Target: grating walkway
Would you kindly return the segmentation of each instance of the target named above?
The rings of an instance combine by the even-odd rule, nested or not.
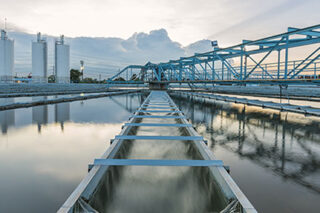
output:
[[[149,118],[157,120],[158,119],[185,119],[185,116],[179,115],[149,115],[155,113],[161,113],[178,114],[182,113],[177,108],[174,103],[171,99],[166,92],[152,91],[151,93],[142,105],[137,111],[138,115],[136,114],[130,117],[133,118]],[[111,165],[124,166],[132,165],[147,166],[223,166],[222,161],[218,160],[164,160],[158,159],[154,160],[148,159],[95,159],[94,165],[106,165],[113,166]],[[180,136],[142,135],[117,135],[114,139],[131,141],[136,140],[158,140],[159,142],[164,140],[168,140],[172,141],[176,140],[181,141],[204,141],[203,137],[199,136]],[[155,128],[159,126],[168,126],[175,127],[188,126],[188,124],[172,124],[154,123],[149,125],[153,125]],[[163,107],[171,108],[174,110],[147,110],[150,105],[160,105]],[[135,126],[135,125],[139,126],[148,125],[147,123],[130,123],[125,125]],[[139,115],[142,113],[143,115]]]
[[[92,195],[99,187],[105,173],[110,166],[124,166],[165,167],[207,167],[211,174],[207,178],[212,177],[229,203],[221,212],[235,212],[235,210],[240,208],[240,212],[251,213],[256,213],[255,209],[227,172],[221,160],[216,160],[211,151],[207,146],[205,141],[194,129],[166,92],[160,91],[152,91],[137,111],[130,117],[129,122],[124,124],[121,133],[111,140],[111,145],[102,157],[94,160],[94,164],[89,166],[90,170],[88,174],[58,211],[60,213],[74,212],[76,209],[82,212],[90,211],[95,212],[93,208],[89,205]],[[175,143],[175,141],[183,141],[187,143],[192,143],[201,157],[198,159],[170,159],[148,159],[147,155],[140,159],[114,158],[124,142],[147,141],[144,143]],[[132,135],[131,128],[139,128],[142,127],[149,127],[154,128],[154,133],[159,133],[159,135]],[[168,131],[169,135],[160,135],[160,128],[175,128],[178,130]],[[184,135],[173,134],[180,130]],[[163,158],[162,156],[157,158]]]

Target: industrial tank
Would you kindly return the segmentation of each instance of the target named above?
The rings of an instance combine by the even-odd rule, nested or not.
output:
[[[9,39],[8,38],[5,30],[1,30],[0,45],[0,82],[12,82],[13,71],[14,67],[14,41]]]
[[[45,40],[41,39],[41,35],[39,32],[37,35],[37,40],[36,42],[32,42],[32,82],[37,83],[46,83],[48,82],[47,77],[47,43]]]
[[[64,44],[64,36],[62,35],[59,40],[55,42],[55,68],[56,74],[55,72],[56,79],[56,83],[70,83],[70,49],[69,45]]]

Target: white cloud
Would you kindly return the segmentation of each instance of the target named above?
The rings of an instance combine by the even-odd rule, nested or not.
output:
[[[71,68],[79,68],[79,61],[84,60],[85,62],[86,72],[93,77],[97,77],[98,74],[102,74],[102,78],[109,77],[119,70],[130,64],[145,64],[149,61],[156,63],[169,61],[171,59],[177,59],[182,56],[188,56],[194,54],[194,52],[203,52],[211,50],[210,42],[207,40],[203,40],[194,43],[184,48],[180,43],[172,41],[165,29],[160,29],[158,30],[154,30],[149,33],[135,33],[127,39],[104,37],[84,37],[66,38],[66,43],[70,44],[71,54]],[[10,32],[9,37],[15,40],[15,71],[16,73],[25,75],[31,72],[31,41],[35,39],[35,35],[18,32]],[[55,38],[51,36],[46,36],[48,44],[48,56],[49,74],[51,73],[53,62],[53,47]]]
[[[128,64],[143,64],[149,61],[155,62],[166,61],[187,55],[191,55],[195,52],[202,52],[211,50],[206,39],[218,40],[221,47],[237,44],[243,39],[256,39],[285,31],[288,26],[303,27],[316,24],[320,17],[318,10],[320,2],[316,0],[248,0],[244,1],[234,0],[221,0],[217,1],[207,0],[161,0],[117,0],[58,0],[54,1],[48,0],[14,0],[10,1],[0,0],[0,19],[8,18],[10,28],[17,32],[25,31],[31,33],[41,32],[56,36],[63,33],[70,38],[71,50],[72,67],[78,68],[79,60],[84,58],[87,68],[94,75],[101,73],[112,73]],[[27,73],[31,71],[31,64],[30,41],[35,36],[12,34],[16,41],[16,71]],[[49,64],[53,62],[52,55],[53,38],[49,36]],[[167,29],[153,31],[155,29]]]
[[[227,36],[232,29],[240,37],[261,36],[261,31],[266,32],[282,31],[286,27],[295,23],[299,25],[310,25],[319,20],[320,15],[317,11],[320,2],[316,0],[248,0],[244,1],[234,0],[221,0],[217,1],[207,0],[161,0],[117,0],[80,0],[58,0],[54,1],[48,0],[14,0],[10,1],[0,0],[0,18],[8,17],[9,23],[33,33],[40,31],[53,35],[64,34],[68,36],[91,36],[128,38],[135,32],[148,32],[154,29],[166,28],[171,38],[185,45],[212,36],[222,31],[221,38],[228,29]]]

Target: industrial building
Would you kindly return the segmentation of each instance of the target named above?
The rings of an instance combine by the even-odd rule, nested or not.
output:
[[[69,45],[64,44],[64,35],[60,36],[60,40],[57,40],[55,43],[55,75],[56,83],[70,83],[70,49]]]
[[[13,71],[14,67],[14,41],[9,39],[8,38],[5,30],[1,30],[0,47],[0,82],[12,82]]]
[[[41,34],[39,32],[37,35],[37,40],[36,42],[32,42],[32,82],[37,83],[46,83],[48,82],[47,75],[47,43],[45,40],[41,38]]]

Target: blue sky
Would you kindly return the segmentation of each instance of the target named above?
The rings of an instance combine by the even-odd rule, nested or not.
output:
[[[64,34],[70,37],[82,36],[101,37],[118,37],[127,39],[136,32],[148,32],[152,30],[164,28],[172,39],[185,46],[202,39],[218,39],[221,44],[230,45],[245,39],[253,39],[285,31],[288,26],[303,27],[320,23],[320,14],[318,10],[320,6],[320,1],[316,0],[196,0],[81,0],[10,0],[0,0],[0,27],[3,27],[3,21],[6,16],[8,23],[8,28],[33,33],[40,31],[46,34],[55,35]]]

